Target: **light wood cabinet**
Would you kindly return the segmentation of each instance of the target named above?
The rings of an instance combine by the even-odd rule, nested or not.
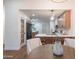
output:
[[[64,28],[68,30],[69,29],[71,28],[71,10],[67,10],[63,16],[64,20],[63,19],[63,24]]]

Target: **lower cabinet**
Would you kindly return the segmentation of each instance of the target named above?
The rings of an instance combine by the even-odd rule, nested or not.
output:
[[[35,38],[40,38],[42,43],[42,45],[49,44],[54,44],[56,39],[59,38],[57,37],[37,37]],[[71,37],[59,37],[61,39],[61,43],[63,46],[64,42],[64,39],[66,38],[75,39],[75,37],[73,36],[69,36]]]
[[[41,37],[40,40],[41,38],[42,45],[49,44],[53,44],[55,41],[55,39],[50,37]]]
[[[42,44],[42,45],[49,44],[54,44],[56,39],[56,37],[40,37]],[[64,38],[61,38],[61,44],[64,44]]]

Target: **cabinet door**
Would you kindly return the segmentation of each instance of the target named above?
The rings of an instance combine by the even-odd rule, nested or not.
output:
[[[70,29],[71,25],[71,10],[67,10],[64,15],[64,20],[63,25],[65,28],[66,29]]]
[[[54,41],[53,37],[43,37],[42,36],[41,41],[43,45],[48,44],[54,44],[55,40]]]
[[[45,38],[46,44],[52,44],[52,39],[51,41],[50,37],[47,37]]]
[[[46,42],[45,37],[42,37],[40,38],[43,46],[44,44],[45,46]]]

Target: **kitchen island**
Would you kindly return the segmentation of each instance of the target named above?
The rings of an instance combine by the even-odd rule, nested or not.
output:
[[[35,35],[35,38],[40,38],[43,45],[48,44],[54,44],[56,39],[59,38],[61,39],[61,43],[63,46],[64,42],[65,37],[66,38],[75,39],[75,36],[73,35],[50,35],[42,34],[39,34]]]

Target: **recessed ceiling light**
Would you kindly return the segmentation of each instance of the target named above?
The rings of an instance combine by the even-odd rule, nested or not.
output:
[[[50,20],[54,20],[54,16],[51,16]]]
[[[35,16],[34,12],[32,15],[33,16]]]

